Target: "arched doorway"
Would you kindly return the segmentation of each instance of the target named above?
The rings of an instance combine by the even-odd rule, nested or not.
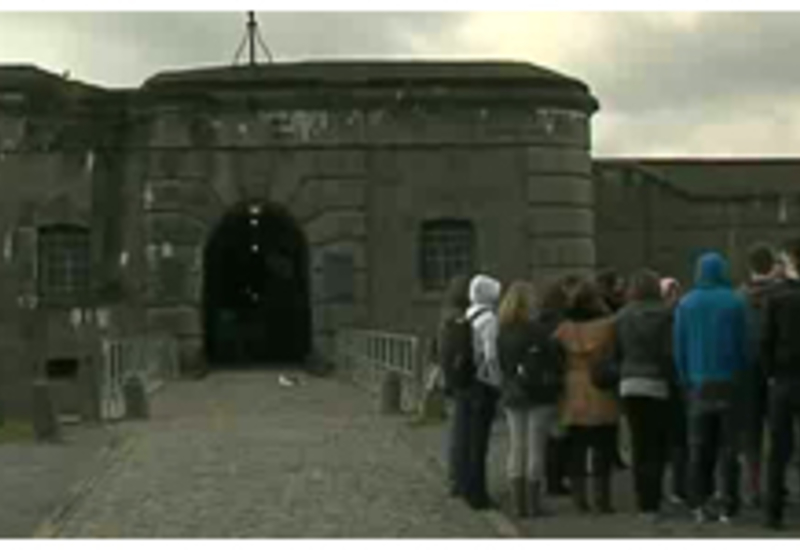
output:
[[[203,290],[206,357],[212,366],[249,366],[302,361],[311,348],[311,325],[308,246],[304,234],[293,219],[282,207],[266,202],[249,202],[237,206],[223,217],[207,243],[204,256],[204,286]]]

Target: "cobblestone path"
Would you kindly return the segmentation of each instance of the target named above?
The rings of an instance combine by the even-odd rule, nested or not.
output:
[[[124,425],[128,438],[125,450],[61,524],[55,534],[64,537],[440,537],[493,537],[498,536],[486,514],[474,514],[461,502],[447,498],[440,473],[430,466],[429,458],[408,443],[405,422],[377,416],[369,398],[359,390],[335,379],[306,378],[300,387],[279,387],[276,372],[215,374],[205,380],[173,383],[159,394],[153,406],[153,418],[147,422]]]
[[[101,467],[103,451],[114,442],[114,429],[71,427],[64,429],[64,441],[57,444],[41,444],[29,441],[0,444],[0,534],[0,538],[14,538],[29,537],[41,522],[71,498],[71,491],[94,472]]]
[[[760,512],[751,508],[746,508],[739,519],[732,525],[711,524],[700,526],[694,524],[688,511],[679,509],[666,509],[664,521],[657,525],[637,518],[630,470],[617,472],[614,477],[614,500],[618,513],[612,516],[577,515],[568,498],[549,498],[547,503],[551,516],[537,520],[513,520],[515,536],[537,538],[738,538],[800,537],[800,507],[797,503],[800,489],[796,468],[792,468],[789,481],[794,503],[786,511],[787,530],[777,533],[765,530],[760,525]],[[494,428],[489,467],[490,491],[499,502],[507,517],[511,518],[511,506],[505,478],[505,461],[508,439],[504,420],[499,416]],[[414,428],[409,431],[411,444],[421,453],[427,453],[438,465],[440,476],[444,474],[445,425],[437,424]]]

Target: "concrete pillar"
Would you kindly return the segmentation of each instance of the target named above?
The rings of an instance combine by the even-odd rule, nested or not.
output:
[[[126,381],[123,387],[123,392],[125,404],[125,417],[128,419],[141,420],[148,419],[150,415],[149,406],[149,398],[141,378],[137,376],[131,376]]]
[[[380,392],[380,398],[379,407],[381,414],[390,415],[402,412],[401,400],[402,396],[402,385],[399,373],[390,371],[385,372],[381,383]]]
[[[527,152],[527,187],[529,254],[529,267],[532,278],[541,284],[547,284],[558,278],[568,274],[588,274],[596,267],[594,203],[594,186],[592,178],[590,153],[587,146],[590,132],[587,119],[585,126],[577,128],[580,135],[574,142],[554,143],[552,147],[530,147]]]
[[[59,441],[61,438],[61,427],[59,422],[56,408],[53,401],[49,386],[46,380],[36,380],[33,385],[33,424],[34,430],[37,440],[51,442]]]

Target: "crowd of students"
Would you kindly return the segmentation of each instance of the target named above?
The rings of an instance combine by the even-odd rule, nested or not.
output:
[[[492,426],[499,412],[506,417],[509,435],[507,475],[515,513],[526,518],[547,514],[545,500],[568,494],[579,513],[614,514],[613,475],[619,469],[618,436],[621,419],[627,420],[631,441],[633,482],[639,514],[648,519],[659,520],[665,500],[690,508],[697,522],[733,521],[744,504],[762,507],[765,527],[780,529],[784,524],[787,467],[792,454],[795,421],[800,414],[800,239],[787,242],[778,253],[767,245],[755,245],[748,254],[750,278],[737,289],[732,283],[726,259],[720,253],[710,252],[698,258],[694,285],[684,293],[678,281],[643,268],[624,280],[611,270],[592,278],[568,276],[541,290],[528,281],[514,281],[504,292],[500,282],[484,274],[454,278],[449,287],[438,328],[439,360],[454,413],[449,428],[450,492],[478,510],[493,506],[485,474]],[[769,457],[762,472],[762,458]]]

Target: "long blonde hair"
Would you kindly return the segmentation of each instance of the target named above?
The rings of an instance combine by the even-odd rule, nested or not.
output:
[[[498,313],[498,317],[500,325],[505,325],[520,322],[524,322],[530,320],[534,312],[535,304],[535,288],[533,284],[527,281],[518,280],[511,284],[500,305]]]

